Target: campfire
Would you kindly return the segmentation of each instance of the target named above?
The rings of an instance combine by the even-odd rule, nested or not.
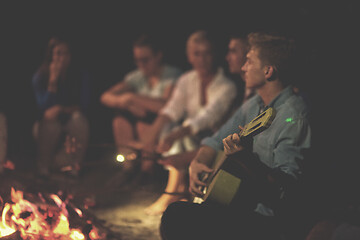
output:
[[[8,200],[0,197],[0,211],[1,215],[0,224],[0,239],[42,240],[54,239],[65,240],[94,240],[109,239],[110,231],[100,224],[97,221],[85,208],[81,209],[72,203],[72,195],[59,192],[57,194],[51,193],[25,193],[22,191],[11,188],[11,195]]]

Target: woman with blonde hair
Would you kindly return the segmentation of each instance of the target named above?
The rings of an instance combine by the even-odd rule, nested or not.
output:
[[[170,203],[188,197],[187,174],[187,166],[185,162],[182,158],[186,155],[190,156],[195,154],[202,138],[211,135],[222,121],[236,96],[237,92],[234,82],[225,76],[224,72],[219,63],[218,53],[216,50],[216,39],[207,31],[202,30],[194,32],[190,35],[187,41],[186,50],[187,57],[192,69],[184,73],[179,79],[172,95],[165,107],[161,111],[159,116],[155,121],[152,127],[152,131],[147,136],[147,141],[143,144],[149,149],[151,149],[171,158],[179,158],[179,162],[185,163],[180,167],[168,166],[169,174],[168,183],[163,194],[150,206],[145,210],[147,214],[154,215],[162,213]],[[160,136],[160,131],[166,123],[181,121],[181,125],[176,127],[168,134]]]

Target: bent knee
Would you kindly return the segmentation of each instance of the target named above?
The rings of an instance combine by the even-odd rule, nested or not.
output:
[[[88,128],[88,124],[89,125],[87,117],[82,113],[80,111],[76,111],[72,113],[68,122],[69,127],[84,128]]]
[[[74,111],[71,115],[70,120],[76,121],[87,122],[87,119],[85,115],[80,111]]]

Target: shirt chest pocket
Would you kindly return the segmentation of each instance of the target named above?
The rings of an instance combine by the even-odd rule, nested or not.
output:
[[[262,162],[266,164],[267,166],[272,167],[273,163],[273,152],[275,144],[275,142],[274,137],[272,133],[265,130],[265,131],[255,136],[254,135],[253,148],[253,152],[257,154]]]

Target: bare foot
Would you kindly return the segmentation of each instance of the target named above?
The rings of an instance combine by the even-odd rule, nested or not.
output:
[[[166,209],[168,205],[176,201],[188,201],[188,199],[182,194],[175,194],[163,193],[155,202],[145,209],[145,213],[148,215],[161,215]]]
[[[127,143],[127,147],[128,146],[137,150],[142,150],[144,148],[144,144],[142,142],[138,141],[130,141]]]

